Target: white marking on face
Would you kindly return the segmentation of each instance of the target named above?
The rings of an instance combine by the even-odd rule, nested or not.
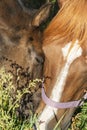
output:
[[[64,57],[64,58],[68,58],[66,60],[66,62],[63,68],[62,68],[60,73],[58,77],[54,87],[51,95],[52,99],[53,100],[59,102],[63,91],[66,80],[70,66],[73,61],[80,56],[81,56],[82,52],[82,50],[79,44],[78,45],[78,41],[77,39],[70,51],[68,55],[68,52],[67,51],[69,51],[69,47],[68,50],[65,52],[67,53],[64,53],[66,49],[67,49],[67,46],[71,46],[71,43],[67,44],[68,45],[63,48],[62,49],[63,54],[65,54]],[[64,49],[64,52],[63,51]]]
[[[78,40],[76,40],[76,41],[71,49],[71,51],[70,48],[72,43],[71,42],[67,44],[63,49],[62,47],[62,52],[65,60],[66,57],[66,62],[63,68],[62,68],[60,73],[55,84],[50,97],[51,99],[57,102],[59,102],[62,95],[62,91],[63,92],[67,77],[71,63],[73,63],[74,60],[82,55],[82,49],[78,43]],[[47,122],[51,120],[52,118],[53,116],[54,118],[54,112],[53,112],[54,110],[56,114],[58,110],[58,109],[50,107],[46,105],[46,106],[43,111],[39,118],[39,120],[44,121],[46,122],[44,124],[43,122],[40,126],[40,130],[46,130],[46,128]],[[70,50],[70,52],[68,51]]]
[[[62,48],[62,51],[64,59],[67,57],[69,50],[71,46],[72,42],[68,42],[70,43],[66,44],[64,48]]]
[[[40,125],[38,130],[48,130],[46,128],[48,123],[54,116],[54,112],[56,112],[58,110],[54,108],[54,109],[49,106],[46,105],[46,106],[41,114],[39,118],[39,122],[40,121],[44,122],[41,124]]]

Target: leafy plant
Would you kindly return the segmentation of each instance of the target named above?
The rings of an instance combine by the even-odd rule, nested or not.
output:
[[[71,128],[68,129],[71,130],[87,130],[87,103],[86,101],[83,105],[82,107],[81,105],[81,110],[77,115],[76,113],[75,117],[72,118],[72,121]]]
[[[31,110],[31,116],[28,116],[30,117],[25,119],[25,118],[21,120],[18,116],[17,113],[17,109],[20,105],[20,101],[23,95],[27,93],[31,93],[30,89],[28,88],[35,88],[35,87],[37,83],[37,82],[41,82],[41,80],[37,79],[33,81],[30,81],[29,86],[30,87],[25,88],[24,87],[22,91],[16,89],[16,87],[14,85],[13,81],[13,77],[12,73],[8,72],[5,72],[5,69],[3,68],[1,69],[0,70],[0,130],[31,130],[35,125],[37,121],[37,115],[34,115]]]

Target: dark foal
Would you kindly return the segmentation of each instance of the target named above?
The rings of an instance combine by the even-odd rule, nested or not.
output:
[[[50,10],[51,6],[49,3],[45,5],[38,10],[37,11],[27,10],[27,12],[25,8],[23,8],[23,5],[20,0],[0,0],[0,67],[4,66],[7,71],[12,69],[13,64],[14,65],[18,66],[28,72],[26,73],[29,74],[31,80],[32,79],[41,78],[43,73],[44,55],[42,48],[42,42],[43,36],[42,32],[39,27],[42,22],[44,22],[49,15]],[[36,105],[34,109],[36,109],[39,103],[40,97],[40,92],[41,91],[37,92],[34,99]],[[39,94],[39,98],[38,96]]]
[[[44,41],[43,48],[46,58],[44,66],[44,75],[47,77],[44,85],[46,94],[48,97],[54,101],[63,103],[66,102],[78,100],[82,98],[84,94],[84,90],[87,89],[87,12],[87,0],[59,0],[60,4],[60,9],[59,11],[48,26],[44,33]],[[41,114],[39,118],[39,121],[43,123],[40,124],[40,130],[53,130],[54,127],[58,121],[59,120],[63,117],[62,122],[61,120],[60,126],[61,130],[67,130],[71,122],[71,119],[76,109],[75,107],[67,108],[64,109],[63,107],[59,108],[52,107],[42,101],[38,110]]]

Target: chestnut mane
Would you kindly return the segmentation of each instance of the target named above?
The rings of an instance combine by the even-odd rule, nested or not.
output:
[[[77,39],[79,40],[79,44],[83,44],[87,39],[87,0],[66,0],[65,4],[63,6],[58,13],[51,22],[48,27],[45,31],[45,40],[46,44],[49,43],[50,43],[49,41],[53,42],[54,41],[58,41],[59,43],[59,40],[63,39],[64,42],[75,41]]]

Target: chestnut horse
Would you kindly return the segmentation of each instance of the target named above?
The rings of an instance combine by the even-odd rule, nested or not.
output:
[[[61,119],[62,119],[60,126],[61,130],[67,130],[70,124],[71,120],[72,117],[75,111],[79,104],[74,107],[73,105],[69,107],[64,106],[58,107],[60,108],[50,107],[54,104],[48,105],[50,104],[47,98],[48,96],[49,100],[58,102],[63,103],[67,102],[76,101],[80,100],[83,96],[84,94],[84,90],[87,89],[87,38],[87,0],[59,0],[60,4],[60,9],[59,11],[48,26],[44,33],[44,40],[43,49],[46,57],[44,67],[44,74],[46,78],[46,80],[44,86],[45,92],[47,97],[41,103],[39,109],[36,111],[40,113],[39,120],[41,122],[40,126],[40,130],[53,130],[54,127],[57,122]],[[44,103],[45,100],[47,104]]]
[[[31,79],[41,78],[43,73],[44,55],[42,48],[42,41],[43,33],[40,29],[40,24],[46,20],[46,19],[49,15],[50,9],[52,4],[48,3],[42,6],[39,10],[35,11],[28,9],[26,9],[21,1],[22,0],[0,0],[0,69],[3,65],[7,71],[9,70],[13,71],[12,70],[13,65],[15,65],[24,69],[27,74],[30,78]],[[34,110],[36,109],[39,103],[40,97],[40,93],[39,91],[34,94],[32,101],[35,107],[34,106]],[[21,81],[20,86],[20,87],[24,87],[24,83],[23,85]],[[22,109],[24,105],[25,104],[23,104]],[[25,108],[24,106],[24,110],[25,112]],[[39,86],[36,87],[39,88]],[[29,109],[28,106],[27,109]],[[23,112],[22,113],[23,115]]]

